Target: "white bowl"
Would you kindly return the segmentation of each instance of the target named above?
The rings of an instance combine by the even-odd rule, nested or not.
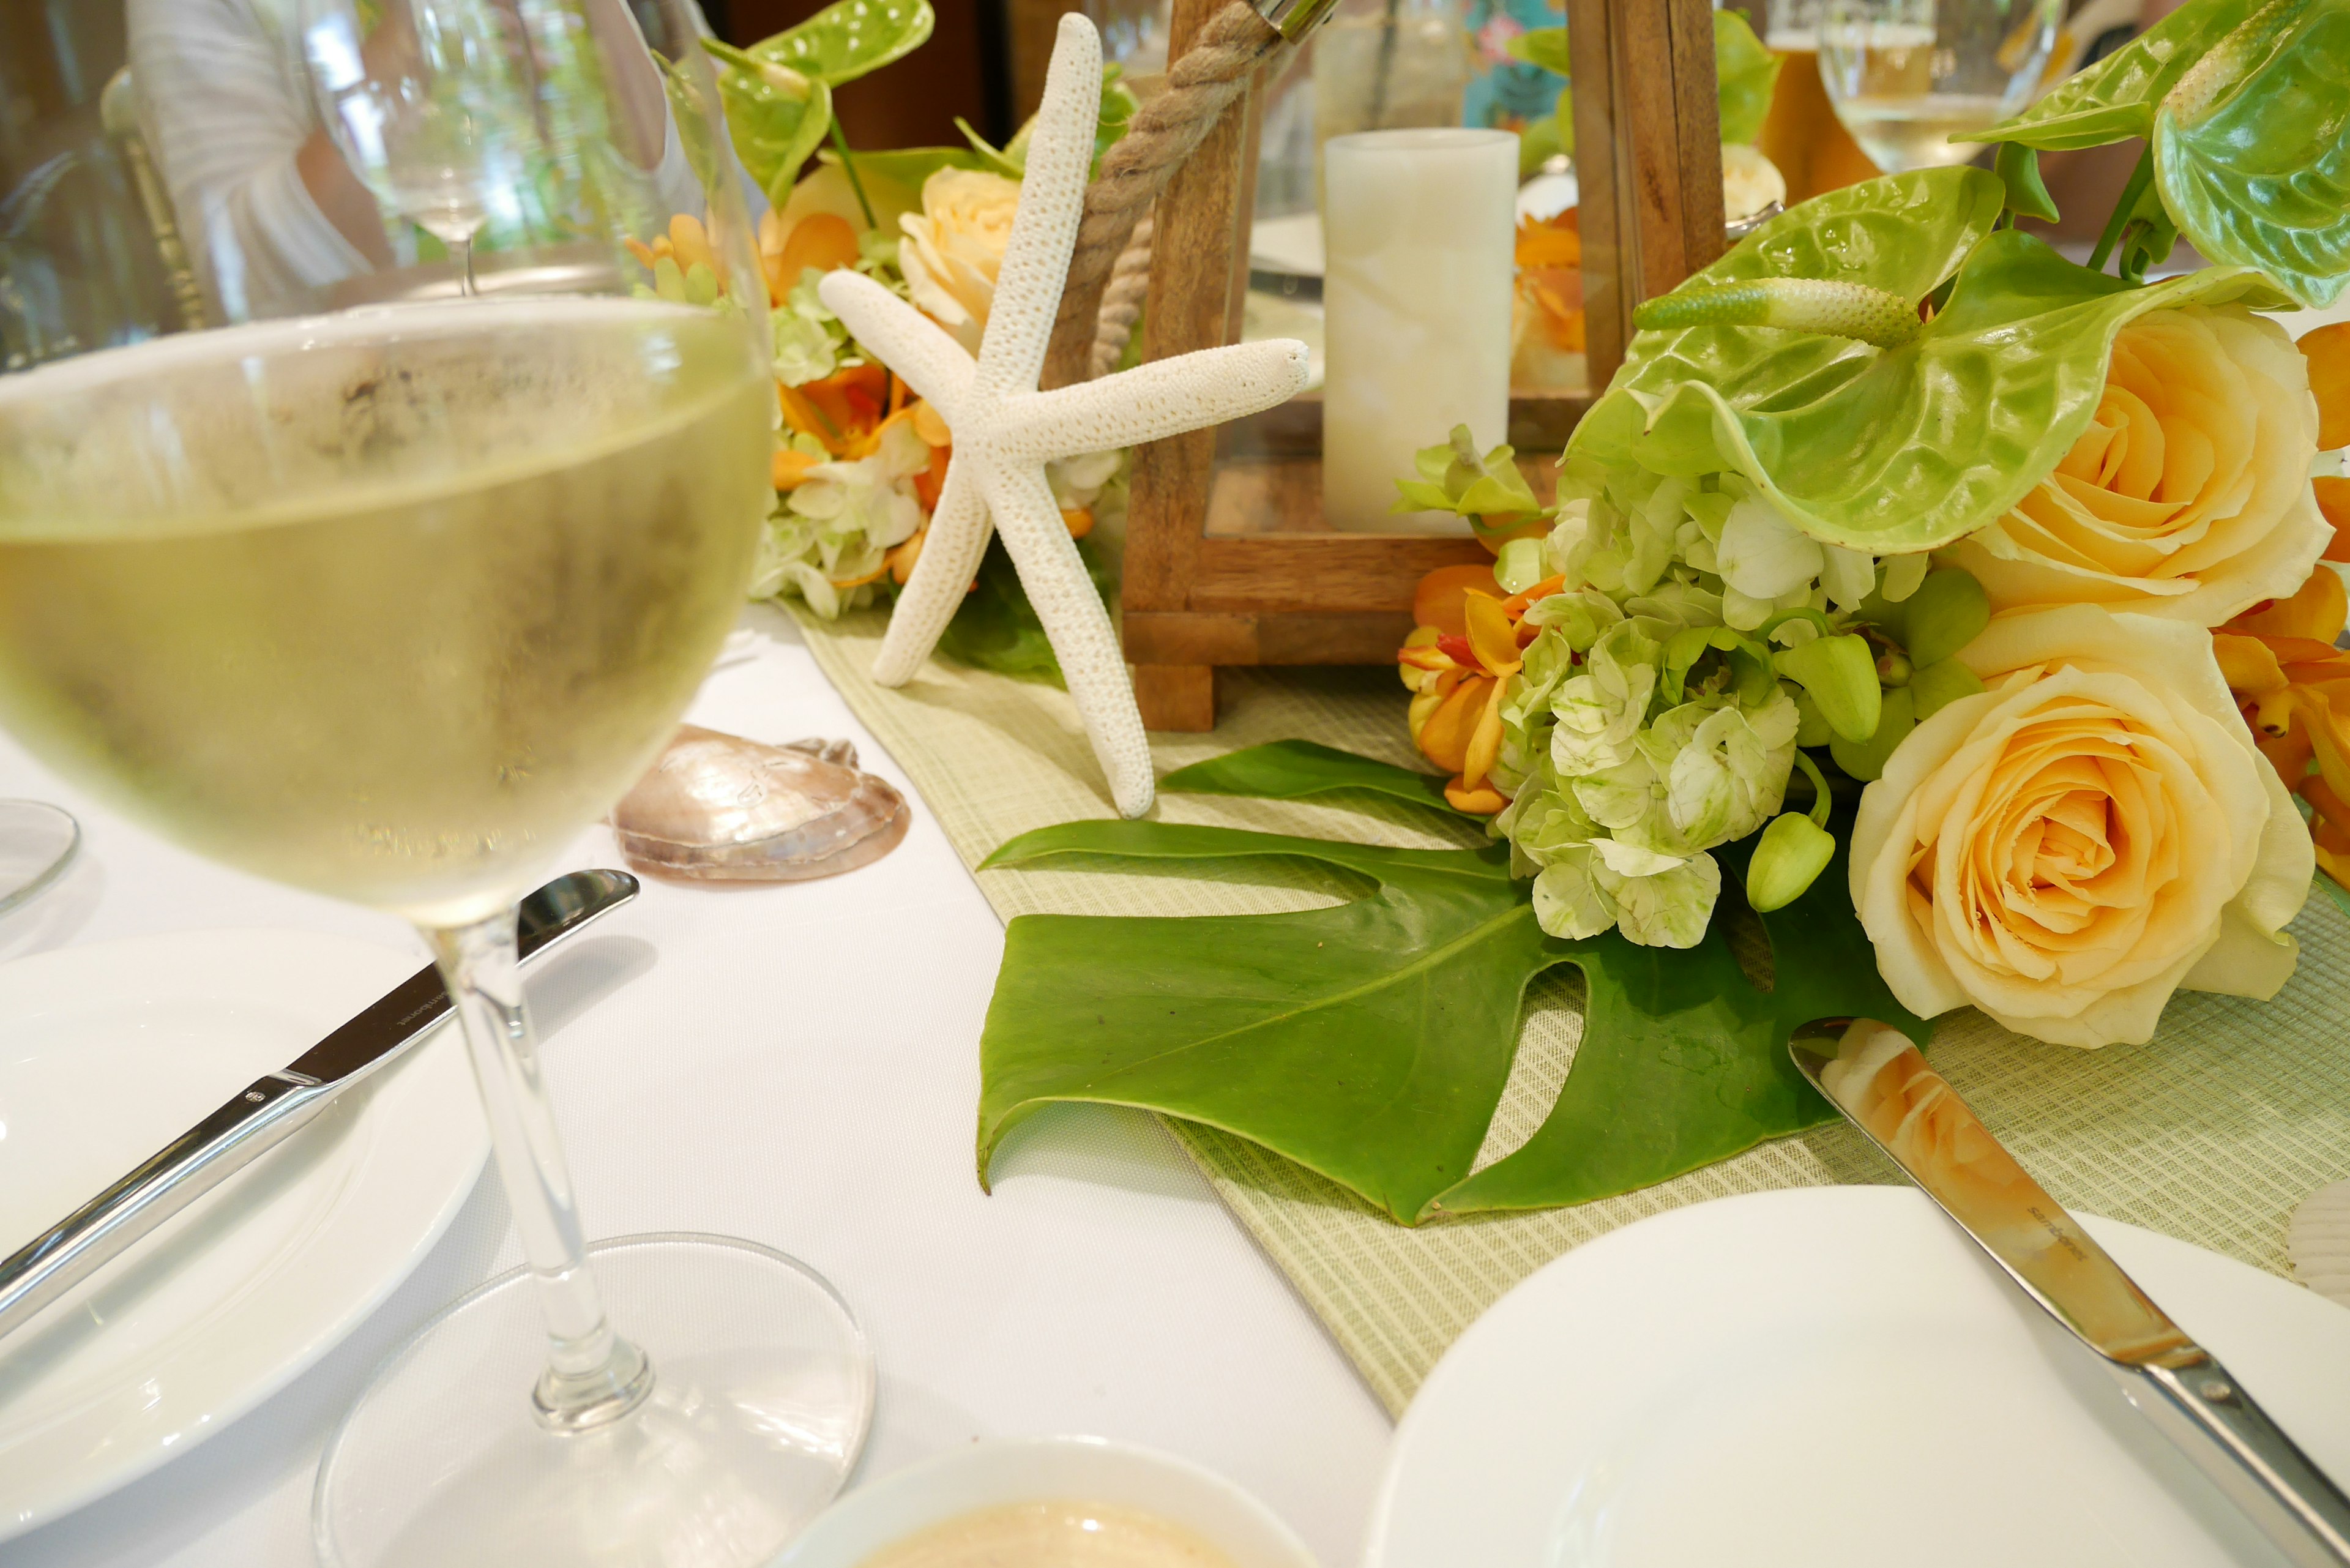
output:
[[[857,1568],[876,1552],[932,1525],[976,1510],[1034,1501],[1072,1500],[1121,1506],[1166,1519],[1220,1548],[1237,1568],[1316,1568],[1315,1560],[1295,1534],[1265,1506],[1227,1480],[1189,1461],[1147,1449],[1088,1436],[986,1441],[943,1454],[854,1490],[822,1514],[775,1563],[771,1568]]]

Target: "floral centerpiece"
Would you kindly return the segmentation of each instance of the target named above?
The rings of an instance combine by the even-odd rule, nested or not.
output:
[[[790,597],[824,619],[894,597],[919,561],[953,450],[948,424],[848,333],[816,291],[825,273],[848,268],[881,282],[976,352],[1022,189],[1027,128],[999,150],[965,127],[969,146],[852,152],[830,110],[832,89],[902,57],[928,38],[934,20],[928,0],[846,0],[746,50],[707,39],[738,156],[768,201],[756,234],[771,320],[781,418],[772,467],[776,496],[751,590],[753,597]],[[992,548],[941,645],[964,660],[1014,674],[1054,670],[1054,653],[1001,546]],[[1113,451],[1054,463],[1048,472],[1055,501],[1101,587],[1107,584],[1125,502],[1123,454]],[[667,236],[636,249],[655,293],[715,298],[719,285],[708,240],[691,218],[677,219]],[[1095,157],[1119,140],[1137,106],[1107,67]]]
[[[2331,303],[2350,269],[2350,24],[2329,0],[2196,0],[1993,131],[1998,168],[1920,171],[1834,192],[1766,220],[1712,266],[1641,308],[1622,369],[1576,428],[1544,505],[1506,447],[1481,452],[1459,431],[1399,478],[1399,509],[1463,514],[1494,557],[1423,582],[1399,665],[1409,735],[1442,779],[1299,742],[1249,749],[1170,774],[1162,788],[1291,797],[1367,790],[1485,825],[1487,849],[1409,850],[1164,824],[1068,824],[1013,840],[993,865],[1079,853],[1174,858],[1306,857],[1359,880],[1348,902],[1295,914],[1170,920],[1034,916],[1014,921],[982,1053],[981,1161],[1024,1116],[1059,1099],[1141,1105],[1243,1136],[1344,1185],[1399,1221],[1582,1201],[1652,1183],[1833,1116],[1786,1062],[1787,1031],[1813,1017],[1866,1014],[1926,1043],[1934,1015],[1970,1004],[2022,1035],[2078,1047],[2147,1042],[2178,989],[2272,997],[2298,961],[2289,931],[2320,867],[2350,871],[2350,676],[2337,526],[2350,518],[2350,331],[2327,327],[2295,343],[2268,313]],[[1581,1037],[1558,1101],[1522,1147],[1479,1168],[1532,977],[1558,963],[1584,973]],[[2036,156],[2137,137],[2148,144],[2087,266],[2017,230],[2015,214],[2054,217]],[[2181,236],[2210,265],[2148,281]]]

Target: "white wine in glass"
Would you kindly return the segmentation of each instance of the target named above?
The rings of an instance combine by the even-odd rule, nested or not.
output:
[[[873,1366],[853,1315],[820,1276],[764,1246],[700,1235],[588,1245],[518,979],[514,903],[635,780],[671,733],[738,613],[767,509],[775,401],[764,286],[691,0],[383,0],[298,7],[332,36],[312,40],[255,21],[262,8],[129,0],[126,17],[142,114],[210,326],[0,376],[0,721],[38,755],[157,831],[231,866],[411,919],[431,944],[455,1002],[526,1267],[452,1304],[389,1358],[328,1444],[313,1502],[316,1548],[328,1565],[764,1564],[839,1487],[870,1423]],[[464,69],[467,147],[498,126],[495,154],[432,160],[432,198],[365,168],[304,74],[331,56],[342,103],[396,102],[414,87],[415,39]],[[484,296],[451,299],[445,267],[414,262],[421,212],[486,214]],[[716,304],[664,298],[630,244],[690,231],[706,238]]]
[[[1950,140],[1985,130],[2027,107],[2047,66],[2063,11],[2061,0],[1823,0],[1818,15],[1818,63],[1826,95],[1847,132],[1877,165],[1887,172],[1965,163],[1982,153],[1981,144]]]

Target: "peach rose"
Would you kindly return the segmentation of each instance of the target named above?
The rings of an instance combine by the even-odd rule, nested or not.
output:
[[[921,213],[902,214],[899,262],[913,303],[954,335],[964,348],[976,355],[991,308],[995,284],[1021,191],[1020,182],[991,172],[949,168],[935,171],[923,184]]]
[[[2306,898],[2314,865],[2310,837],[2275,772],[2255,749],[2215,660],[2209,631],[2181,622],[2079,605],[2002,614],[1959,656],[1989,689],[1948,704],[1906,736],[1862,798],[1851,847],[1851,894],[1890,990],[1921,1016],[1972,1002],[2008,1028],[2054,1043],[2085,1046],[2147,1041],[2169,996],[2178,987],[2268,998],[2293,972],[2298,947],[2282,930]]]
[[[2305,360],[2280,326],[2239,307],[2189,306],[2148,312],[2122,328],[2114,343],[2104,396],[2092,421],[2054,471],[2004,518],[1950,547],[1943,558],[1975,574],[1995,609],[2085,602],[2214,628],[2262,599],[2290,596],[2332,538],[2309,483],[2319,426]]]

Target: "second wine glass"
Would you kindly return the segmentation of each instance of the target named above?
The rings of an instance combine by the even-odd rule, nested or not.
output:
[[[1819,13],[1818,61],[1826,95],[1846,129],[1877,167],[1888,172],[1967,163],[1983,150],[1978,145],[1949,139],[1987,129],[2028,106],[2049,63],[2063,10],[2062,0],[1825,0]]]

